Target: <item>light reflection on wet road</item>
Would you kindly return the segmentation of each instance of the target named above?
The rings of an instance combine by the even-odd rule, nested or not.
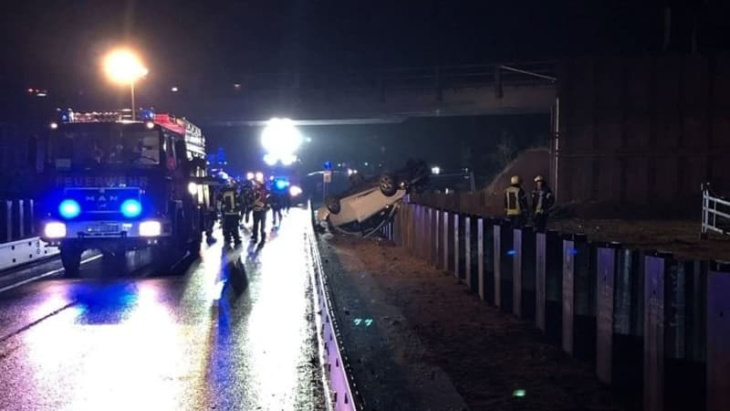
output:
[[[311,314],[309,271],[302,232],[310,217],[302,210],[292,210],[277,234],[273,234],[262,248],[251,247],[236,251],[223,251],[220,243],[205,249],[201,260],[193,264],[185,277],[156,277],[108,281],[55,279],[33,283],[0,295],[0,409],[15,410],[301,410],[322,409],[319,369],[313,329],[308,319]],[[229,268],[239,258],[244,261],[248,278],[245,290],[237,297],[231,280],[223,287],[226,277],[237,273]],[[99,270],[100,264],[90,263],[86,270]]]

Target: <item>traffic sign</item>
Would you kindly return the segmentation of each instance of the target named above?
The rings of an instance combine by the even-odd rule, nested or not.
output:
[[[327,170],[323,172],[323,182],[326,183],[331,183],[332,177],[332,171],[328,170]]]

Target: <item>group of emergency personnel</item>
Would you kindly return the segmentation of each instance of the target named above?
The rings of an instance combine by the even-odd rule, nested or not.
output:
[[[536,186],[532,193],[531,209],[528,205],[526,193],[522,187],[522,181],[520,176],[512,176],[510,182],[510,186],[506,188],[504,192],[505,196],[504,201],[506,213],[508,218],[512,223],[514,227],[519,228],[523,227],[531,214],[533,224],[536,230],[541,232],[545,230],[551,209],[554,204],[554,196],[547,182],[542,175],[537,175],[534,180]]]
[[[233,241],[236,246],[242,243],[239,230],[242,220],[248,223],[253,215],[253,225],[251,237],[251,242],[258,242],[260,238],[263,242],[266,238],[266,218],[268,210],[272,210],[274,228],[281,224],[283,209],[288,211],[290,203],[288,193],[268,187],[262,182],[252,179],[239,184],[230,179],[220,190],[217,196],[217,207],[220,212],[223,237],[226,243]],[[212,238],[209,233],[208,238]]]

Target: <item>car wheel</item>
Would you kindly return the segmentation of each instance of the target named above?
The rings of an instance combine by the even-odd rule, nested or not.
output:
[[[384,195],[389,197],[394,195],[397,191],[398,188],[395,182],[395,178],[390,174],[387,173],[380,176],[379,183],[379,187],[381,191]]]
[[[338,198],[331,196],[325,200],[325,204],[329,212],[336,215],[337,213],[338,215],[341,210],[341,204]]]

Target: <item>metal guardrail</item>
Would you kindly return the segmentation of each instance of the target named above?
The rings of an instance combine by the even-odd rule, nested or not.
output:
[[[17,200],[0,200],[0,272],[5,270],[41,259],[57,255],[60,251],[55,247],[49,247],[36,236],[34,221],[34,201],[30,199],[19,199]]]
[[[706,238],[710,232],[714,232],[726,235],[730,234],[730,220],[730,201],[724,199],[713,194],[709,183],[702,184],[702,211],[701,234],[701,238]]]
[[[30,199],[19,199],[15,200],[0,200],[0,244],[11,242],[35,236],[34,217],[34,200]]]
[[[664,252],[639,250],[617,243],[591,242],[583,235],[554,232],[536,232],[530,227],[515,229],[505,220],[449,211],[405,202],[393,222],[380,229],[383,236],[461,282],[476,296],[504,312],[533,322],[547,338],[573,357],[595,363],[597,379],[631,397],[643,400],[645,411],[659,411],[669,404],[680,405],[675,409],[726,410],[730,401],[730,374],[726,371],[730,360],[730,315],[730,262],[685,260]],[[672,383],[682,380],[682,389],[674,389]]]
[[[318,339],[320,344],[320,356],[327,385],[325,388],[327,393],[328,409],[336,411],[359,411],[363,409],[362,404],[351,376],[352,375],[348,359],[344,350],[343,343],[332,307],[331,294],[323,268],[316,237],[313,225],[307,225],[306,240],[313,262],[312,281]],[[310,204],[309,208],[314,222],[313,210]]]

